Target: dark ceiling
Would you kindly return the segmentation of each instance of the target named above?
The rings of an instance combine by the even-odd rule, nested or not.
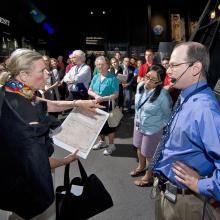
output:
[[[24,34],[28,37],[35,36],[43,38],[50,42],[51,47],[56,47],[58,50],[62,48],[80,47],[85,36],[92,36],[93,34],[102,35],[113,41],[122,41],[125,34],[130,26],[132,20],[132,24],[137,26],[146,23],[147,15],[147,7],[150,1],[136,1],[124,3],[123,4],[118,1],[108,1],[108,6],[104,6],[107,2],[98,3],[85,1],[81,2],[79,1],[63,0],[59,2],[50,0],[19,0],[15,1],[11,0],[6,0],[1,3],[0,12],[0,17],[5,17],[11,21],[11,28],[14,34],[19,37]],[[202,12],[207,0],[202,0],[198,1],[192,0],[155,0],[150,3],[155,10],[173,10],[182,12],[191,11],[191,14],[198,17]],[[30,3],[34,4],[46,17],[46,21],[54,28],[54,34],[50,35],[43,29],[42,24],[36,24],[30,15]],[[89,13],[93,11],[93,16]],[[102,14],[104,10],[106,13]]]

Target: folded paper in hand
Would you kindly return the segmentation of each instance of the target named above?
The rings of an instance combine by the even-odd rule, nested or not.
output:
[[[126,82],[128,77],[128,75],[118,74],[117,77],[118,80],[124,82]]]
[[[97,109],[95,113],[88,110],[83,109],[79,108],[74,108],[64,121],[61,126],[54,131],[52,136],[53,138],[54,144],[72,153],[79,149],[77,155],[85,159],[86,159],[99,134],[101,130],[108,118],[109,114],[101,109]]]

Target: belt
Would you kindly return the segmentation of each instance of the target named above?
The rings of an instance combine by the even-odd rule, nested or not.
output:
[[[189,189],[185,189],[177,188],[177,194],[186,195],[190,195],[195,193]]]
[[[166,185],[170,186],[168,185],[171,184],[171,183],[167,177],[161,173],[159,174],[155,174],[155,177],[157,177],[159,181],[158,184],[158,186],[160,190],[161,191],[165,192],[166,188]],[[194,192],[189,189],[184,189],[176,187],[176,193],[179,194],[186,195],[195,194]]]
[[[213,199],[209,199],[208,202],[215,208],[216,208],[220,207],[220,202]]]

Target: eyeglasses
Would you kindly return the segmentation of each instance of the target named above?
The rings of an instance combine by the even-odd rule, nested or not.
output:
[[[190,64],[189,67],[193,65],[195,63],[193,62],[182,62],[184,63],[174,64],[167,64],[167,68],[173,69],[174,68],[184,64]]]
[[[146,79],[154,83],[159,83],[161,81],[156,78],[153,78],[147,75],[145,75],[145,79]]]

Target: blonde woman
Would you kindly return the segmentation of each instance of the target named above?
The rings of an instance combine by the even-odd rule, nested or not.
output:
[[[53,153],[53,143],[49,136],[49,131],[51,127],[55,126],[54,121],[53,122],[46,112],[58,112],[78,106],[93,111],[99,106],[96,101],[92,100],[63,101],[52,101],[35,96],[37,90],[45,88],[45,84],[48,78],[49,73],[41,54],[35,51],[27,49],[17,49],[12,53],[7,66],[7,72],[1,73],[0,78],[1,87],[0,90],[1,111],[0,120],[0,137],[1,141],[0,156],[0,164],[1,172],[4,177],[1,183],[1,187],[7,186],[7,193],[0,190],[0,208],[4,204],[3,208],[21,214],[30,218],[42,212],[50,205],[53,200],[46,205],[41,206],[42,198],[52,198],[44,195],[50,195],[54,193],[51,172],[50,168],[55,168],[69,163],[76,160],[76,153],[68,155],[64,158],[59,159],[51,157]],[[42,191],[42,183],[48,184],[48,188]],[[22,191],[22,199],[20,194]]]

